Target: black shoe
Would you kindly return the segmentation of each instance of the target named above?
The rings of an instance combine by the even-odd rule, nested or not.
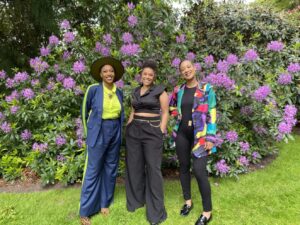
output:
[[[212,219],[212,213],[211,215],[209,219],[208,219],[204,216],[201,214],[201,215],[196,222],[195,225],[205,225],[209,223]]]
[[[190,206],[186,204],[184,204],[180,212],[180,215],[183,216],[187,216],[193,208],[193,204],[190,205],[192,206]]]

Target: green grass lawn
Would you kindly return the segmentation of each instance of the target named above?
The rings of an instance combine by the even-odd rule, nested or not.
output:
[[[281,144],[279,157],[264,169],[240,176],[238,181],[231,179],[211,179],[214,214],[214,220],[209,224],[230,225],[283,225],[287,224],[292,225],[300,225],[300,138],[298,135],[295,141],[288,144]],[[0,224],[9,225],[48,225],[79,224],[78,212],[80,189],[72,187],[67,189],[45,191],[34,193],[0,193]],[[165,201],[168,214],[168,219],[162,224],[167,225],[185,225],[194,224],[202,209],[200,201],[200,197],[195,180],[193,180],[192,187],[192,194],[194,201],[194,209],[188,217],[182,217],[178,215],[179,210],[183,202],[181,195],[181,188],[178,180],[165,182]],[[120,225],[126,224],[133,225],[139,225],[148,224],[145,217],[145,209],[141,208],[134,213],[127,212],[125,205],[125,192],[124,185],[117,185],[115,196],[115,201],[111,208],[111,213],[109,217],[104,217],[100,215],[94,216],[92,220],[93,225],[103,224]]]

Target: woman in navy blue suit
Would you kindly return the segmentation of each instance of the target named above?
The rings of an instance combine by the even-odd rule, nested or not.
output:
[[[123,100],[123,93],[116,87],[115,82],[122,78],[124,71],[121,62],[111,57],[105,57],[95,61],[91,67],[91,75],[99,82],[89,86],[85,94],[81,111],[86,138],[87,150],[81,195],[80,204],[80,219],[82,225],[90,225],[90,216],[100,212],[105,215],[109,215],[109,207],[112,202],[115,187],[121,140],[121,130],[124,117]]]

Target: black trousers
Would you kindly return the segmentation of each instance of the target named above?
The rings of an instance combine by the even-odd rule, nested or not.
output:
[[[132,211],[145,205],[146,203],[146,212],[148,221],[155,223],[165,220],[167,216],[164,204],[163,179],[162,177],[161,168],[163,144],[163,135],[160,129],[160,117],[153,118],[148,122],[149,118],[135,116],[133,121],[126,127],[126,178],[125,182],[127,206],[128,211]]]
[[[201,193],[203,209],[205,211],[212,211],[211,191],[210,184],[208,178],[208,173],[206,169],[207,161],[207,157],[196,158],[193,154],[191,155],[191,150],[193,146],[194,137],[193,130],[193,126],[188,126],[188,121],[182,121],[179,127],[176,139],[176,152],[178,157],[180,168],[179,167],[180,178],[183,194],[184,199],[187,200],[191,199],[191,176],[190,172],[191,162],[191,157],[194,159],[192,161],[193,171],[197,181],[200,193]]]

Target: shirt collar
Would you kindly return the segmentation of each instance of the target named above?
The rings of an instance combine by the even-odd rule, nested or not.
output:
[[[105,83],[102,83],[104,91],[107,93],[107,92],[111,92],[116,93],[116,86],[117,85],[113,84],[113,88],[111,90],[107,88],[104,84]]]

